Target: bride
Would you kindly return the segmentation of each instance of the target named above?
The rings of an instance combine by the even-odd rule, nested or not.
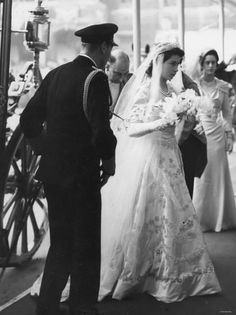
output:
[[[161,43],[156,45],[140,67],[124,88],[117,105],[115,116],[112,120],[112,127],[116,134],[118,142],[116,157],[116,173],[102,190],[102,249],[101,276],[99,301],[111,294],[114,299],[120,299],[138,292],[146,292],[161,301],[168,303],[183,300],[186,296],[213,294],[221,290],[201,232],[198,220],[185,182],[182,162],[179,149],[175,137],[175,127],[169,125],[163,126],[161,115],[163,109],[159,102],[176,90],[168,83],[175,75],[185,53],[174,43]]]

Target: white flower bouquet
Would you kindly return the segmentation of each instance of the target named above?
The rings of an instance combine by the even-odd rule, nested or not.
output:
[[[189,116],[197,116],[199,112],[204,112],[208,114],[211,114],[213,110],[213,105],[212,101],[208,98],[204,96],[197,96],[194,90],[188,89],[178,94],[172,93],[172,97],[166,97],[162,102],[161,100],[161,105],[164,111],[160,115],[164,125],[172,125],[176,124],[176,122]]]

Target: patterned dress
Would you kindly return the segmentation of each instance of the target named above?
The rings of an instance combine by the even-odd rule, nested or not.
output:
[[[205,245],[196,213],[186,186],[180,152],[175,137],[175,127],[169,127],[165,129],[153,132],[141,137],[132,139],[118,136],[117,159],[117,170],[115,175],[102,190],[102,258],[101,279],[99,301],[109,294],[116,299],[120,299],[138,292],[147,292],[158,300],[168,303],[183,300],[186,296],[213,294],[221,290]],[[147,81],[140,89],[136,96],[130,118],[132,122],[139,122],[143,119],[149,94],[149,84]],[[142,123],[158,119],[162,110],[160,104],[154,104]]]

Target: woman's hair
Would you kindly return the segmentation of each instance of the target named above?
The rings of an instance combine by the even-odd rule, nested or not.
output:
[[[216,59],[217,64],[219,60],[219,57],[217,51],[215,49],[211,49],[209,50],[208,50],[201,54],[199,58],[199,62],[202,69],[203,67],[203,66],[206,56],[211,55],[213,55]]]
[[[175,47],[170,50],[164,51],[163,53],[164,57],[163,59],[163,63],[167,61],[169,59],[174,55],[176,55],[182,58],[184,57],[184,52],[181,48],[177,47]],[[152,60],[149,66],[146,71],[146,74],[150,77],[152,76],[153,62]]]

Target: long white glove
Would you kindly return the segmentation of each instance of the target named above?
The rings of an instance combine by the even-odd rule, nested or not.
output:
[[[138,123],[126,123],[126,127],[127,133],[130,137],[140,137],[150,133],[154,131],[159,130],[166,128],[166,126],[163,126],[163,121],[162,119],[158,119],[158,120],[142,123],[144,122]]]

